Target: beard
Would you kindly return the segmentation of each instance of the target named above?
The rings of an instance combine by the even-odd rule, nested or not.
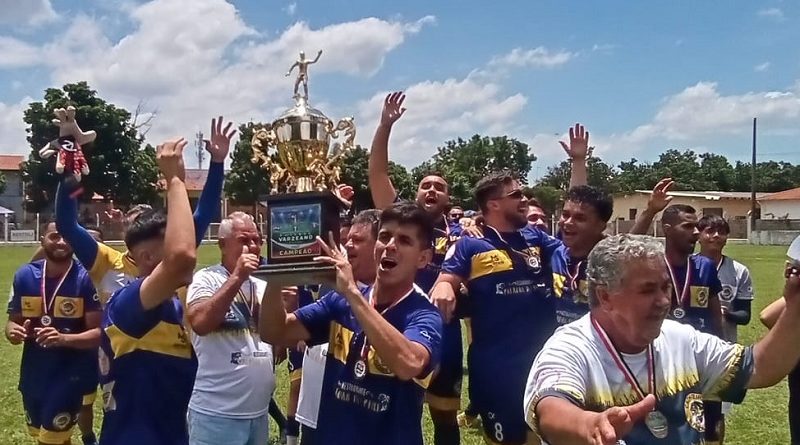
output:
[[[504,216],[507,222],[508,222],[517,230],[524,228],[528,223],[527,216],[524,214],[516,210],[508,210]]]
[[[49,249],[45,249],[44,252],[47,260],[56,263],[62,263],[71,260],[73,253],[71,250],[63,250]]]

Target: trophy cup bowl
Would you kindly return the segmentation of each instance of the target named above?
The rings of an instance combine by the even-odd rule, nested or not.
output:
[[[328,241],[328,232],[333,234],[335,242],[339,243],[339,217],[343,204],[333,193],[339,183],[342,157],[354,146],[355,128],[352,118],[343,118],[336,124],[319,110],[309,106],[307,94],[307,65],[313,62],[306,61],[301,57],[301,73],[295,85],[295,105],[284,112],[272,123],[256,126],[251,144],[253,151],[253,161],[269,172],[271,191],[267,199],[266,237],[266,262],[253,274],[267,280],[279,278],[281,282],[300,285],[335,280],[335,267],[314,262],[312,258],[324,254],[316,236]],[[345,140],[330,147],[331,140],[341,134]],[[306,91],[305,95],[298,94],[297,89],[301,81]]]

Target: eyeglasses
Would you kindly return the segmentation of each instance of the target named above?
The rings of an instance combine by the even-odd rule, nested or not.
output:
[[[460,218],[464,217],[464,214],[462,213],[452,213],[451,212],[450,217],[454,219],[456,218]]]

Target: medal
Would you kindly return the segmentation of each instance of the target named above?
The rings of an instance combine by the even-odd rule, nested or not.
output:
[[[52,296],[48,299],[46,291],[46,276],[47,260],[44,260],[42,267],[42,273],[40,285],[40,289],[42,300],[42,306],[43,314],[40,320],[42,326],[48,327],[53,323],[53,319],[49,314],[60,289],[68,276],[74,264],[71,260],[69,266],[64,274],[60,278],[53,292]]]
[[[678,289],[678,285],[675,273],[665,255],[665,261],[666,261],[673,288],[673,294],[675,298],[674,304],[673,315],[676,319],[682,319],[686,314],[685,309],[684,308],[689,297],[691,286],[690,286],[692,274],[691,256],[687,257],[687,267],[684,284],[679,293]]]
[[[527,265],[532,269],[536,269],[540,266],[538,258],[534,256],[529,256],[527,259]]]
[[[592,317],[590,317],[591,322],[598,336],[611,356],[620,371],[642,401],[645,398],[646,394],[633,373],[630,369],[622,356],[613,345],[605,332],[597,321]],[[668,436],[669,422],[665,415],[659,411],[653,410],[646,415],[645,422],[646,426],[653,436],[659,439],[664,439]],[[655,358],[652,343],[647,348],[648,392],[656,397],[656,407],[658,404],[658,397],[656,388],[655,367]]]
[[[354,369],[354,373],[355,377],[359,379],[363,378],[366,374],[366,365],[365,361],[360,359],[355,364]]]
[[[668,433],[668,419],[659,411],[655,410],[647,413],[645,420],[645,424],[650,432],[658,439],[663,439],[667,437]]]

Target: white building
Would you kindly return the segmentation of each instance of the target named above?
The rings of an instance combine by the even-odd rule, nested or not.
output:
[[[762,220],[777,219],[787,219],[792,220],[800,219],[800,188],[795,188],[767,195],[758,199],[760,204]]]

